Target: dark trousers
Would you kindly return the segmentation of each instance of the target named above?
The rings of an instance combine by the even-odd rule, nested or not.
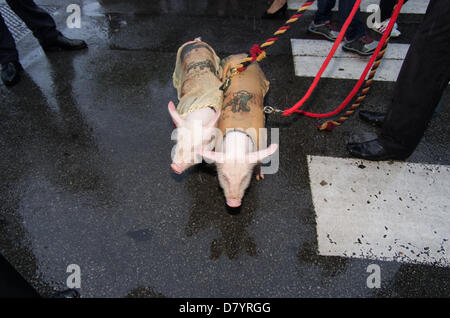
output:
[[[332,8],[335,6],[336,0],[318,0],[317,5],[318,9],[315,15],[314,21],[317,25],[331,20],[332,16]],[[346,32],[346,36],[347,40],[353,40],[365,35],[365,29],[364,25],[361,21],[360,16],[360,10],[358,9],[350,25]],[[339,0],[339,22],[342,26],[349,15],[356,1],[357,0]]]
[[[450,1],[431,0],[423,21],[416,33],[403,64],[394,89],[394,96],[386,117],[379,140],[387,146],[396,147],[412,153],[420,141],[433,114],[450,80]]]
[[[52,17],[45,11],[39,7],[31,0],[6,0],[11,9],[20,17],[38,40],[43,44],[50,42],[58,36],[59,32],[57,31],[55,23]],[[0,64],[14,61],[18,61],[18,55],[14,39],[8,29],[2,16],[0,14]]]
[[[380,9],[381,21],[385,21],[385,20],[390,18],[392,15],[395,4],[399,1],[395,0],[380,0]],[[407,0],[403,2],[405,3],[404,4],[408,1]]]

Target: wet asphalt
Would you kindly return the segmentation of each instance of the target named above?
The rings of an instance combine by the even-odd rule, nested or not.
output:
[[[264,21],[259,18],[267,5],[265,1],[197,1],[49,0],[36,3],[58,7],[55,17],[61,31],[68,36],[85,39],[90,47],[86,51],[44,54],[30,33],[17,44],[25,70],[22,81],[13,88],[0,87],[0,251],[43,296],[65,289],[67,265],[76,264],[81,268],[81,297],[405,297],[450,295],[450,269],[429,266],[318,255],[315,218],[306,160],[307,155],[347,157],[346,142],[375,137],[377,130],[354,117],[331,133],[319,133],[316,128],[317,121],[295,115],[288,118],[270,115],[266,126],[280,128],[280,170],[261,182],[252,181],[239,211],[228,210],[213,167],[202,163],[179,177],[170,170],[171,134],[173,125],[167,111],[168,100],[176,101],[176,92],[171,83],[177,47],[199,35],[213,47],[221,58],[249,50],[254,43],[262,43],[283,21]],[[304,32],[313,15],[308,12],[287,35],[268,51],[269,56],[261,65],[272,86],[265,103],[284,108],[295,103],[308,88],[312,79],[295,77],[289,38],[311,38]],[[408,161],[450,165],[449,119],[450,94],[447,89],[437,113],[420,145]],[[318,112],[328,110],[344,99],[356,82],[349,80],[323,79],[305,108]],[[376,82],[362,108],[372,110],[385,110],[392,95],[394,83]],[[65,28],[66,5],[79,2],[83,11],[81,30]],[[405,36],[393,42],[409,43],[420,20],[418,16],[406,15],[398,21]],[[378,290],[366,288],[367,266],[374,263],[381,265],[382,285]]]

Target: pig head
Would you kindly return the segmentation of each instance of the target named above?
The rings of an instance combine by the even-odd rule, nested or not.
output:
[[[277,149],[278,145],[272,145],[264,149],[259,149],[260,145],[266,145],[266,141],[261,139],[265,137],[260,135],[260,128],[265,128],[265,117],[263,107],[264,97],[268,90],[269,84],[258,64],[254,63],[244,71],[234,76],[229,87],[226,91],[218,126],[224,138],[216,138],[216,152],[203,149],[202,154],[205,159],[216,163],[219,182],[224,191],[227,205],[231,207],[239,207],[245,192],[250,183],[254,167],[265,158],[273,154]],[[245,53],[231,56],[223,61],[223,80],[230,74],[232,67],[239,64],[242,59],[246,57]]]
[[[179,174],[191,166],[202,161],[196,158],[195,150],[199,147],[211,150],[214,146],[214,129],[217,125],[223,100],[223,93],[220,89],[221,83],[222,68],[220,64],[220,60],[212,48],[198,38],[193,41],[188,42],[179,48],[173,78],[173,84],[177,91],[179,102],[176,108],[173,102],[169,102],[168,110],[177,129],[171,137],[177,142],[172,153],[172,162],[171,167],[173,171]]]

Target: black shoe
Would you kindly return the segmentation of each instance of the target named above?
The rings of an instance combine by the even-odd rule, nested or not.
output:
[[[70,39],[61,34],[59,34],[53,42],[42,44],[43,49],[48,52],[52,51],[73,50],[80,50],[88,47],[85,41],[77,39]]]
[[[78,291],[74,289],[68,289],[61,292],[58,292],[50,296],[50,298],[80,298],[80,295]]]
[[[2,65],[1,78],[3,82],[6,86],[12,86],[18,83],[20,79],[20,73],[23,69],[20,63],[16,61],[15,62],[11,62],[3,64]]]
[[[357,39],[349,41],[346,40],[344,44],[342,45],[342,49],[345,51],[350,51],[362,56],[368,56],[373,54],[376,49],[379,42],[374,40],[370,37],[370,36],[366,35]]]
[[[389,149],[381,143],[379,139],[375,139],[373,140],[360,143],[347,143],[347,150],[355,157],[363,159],[375,161],[395,159],[403,160],[410,156],[410,152],[405,150],[395,150]]]
[[[386,114],[384,113],[378,112],[374,112],[361,110],[360,112],[359,110],[359,116],[362,120],[371,124],[378,127],[382,127]]]
[[[280,9],[275,12],[271,14],[267,13],[267,11],[263,14],[261,18],[264,19],[279,19],[284,18],[287,10],[287,1]]]

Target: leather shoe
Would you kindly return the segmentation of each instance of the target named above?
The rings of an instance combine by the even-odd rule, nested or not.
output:
[[[1,78],[3,82],[6,86],[12,86],[19,82],[20,78],[20,73],[23,69],[20,63],[16,61],[12,62],[9,62],[2,65]]]
[[[403,160],[410,156],[410,152],[404,149],[399,149],[400,147],[396,149],[390,149],[385,145],[378,139],[373,140],[360,143],[347,143],[347,150],[355,157],[363,159],[375,161],[395,159]]]
[[[361,110],[360,112],[359,110],[359,116],[362,120],[371,124],[378,127],[382,127],[386,114],[384,113],[378,112],[374,112]]]
[[[50,296],[50,298],[80,298],[80,296],[79,292],[75,289],[69,289],[59,292],[56,293]]]
[[[52,51],[73,50],[80,50],[88,47],[85,41],[77,39],[70,39],[61,34],[59,34],[54,41],[48,43],[42,44],[43,49],[47,52]]]

